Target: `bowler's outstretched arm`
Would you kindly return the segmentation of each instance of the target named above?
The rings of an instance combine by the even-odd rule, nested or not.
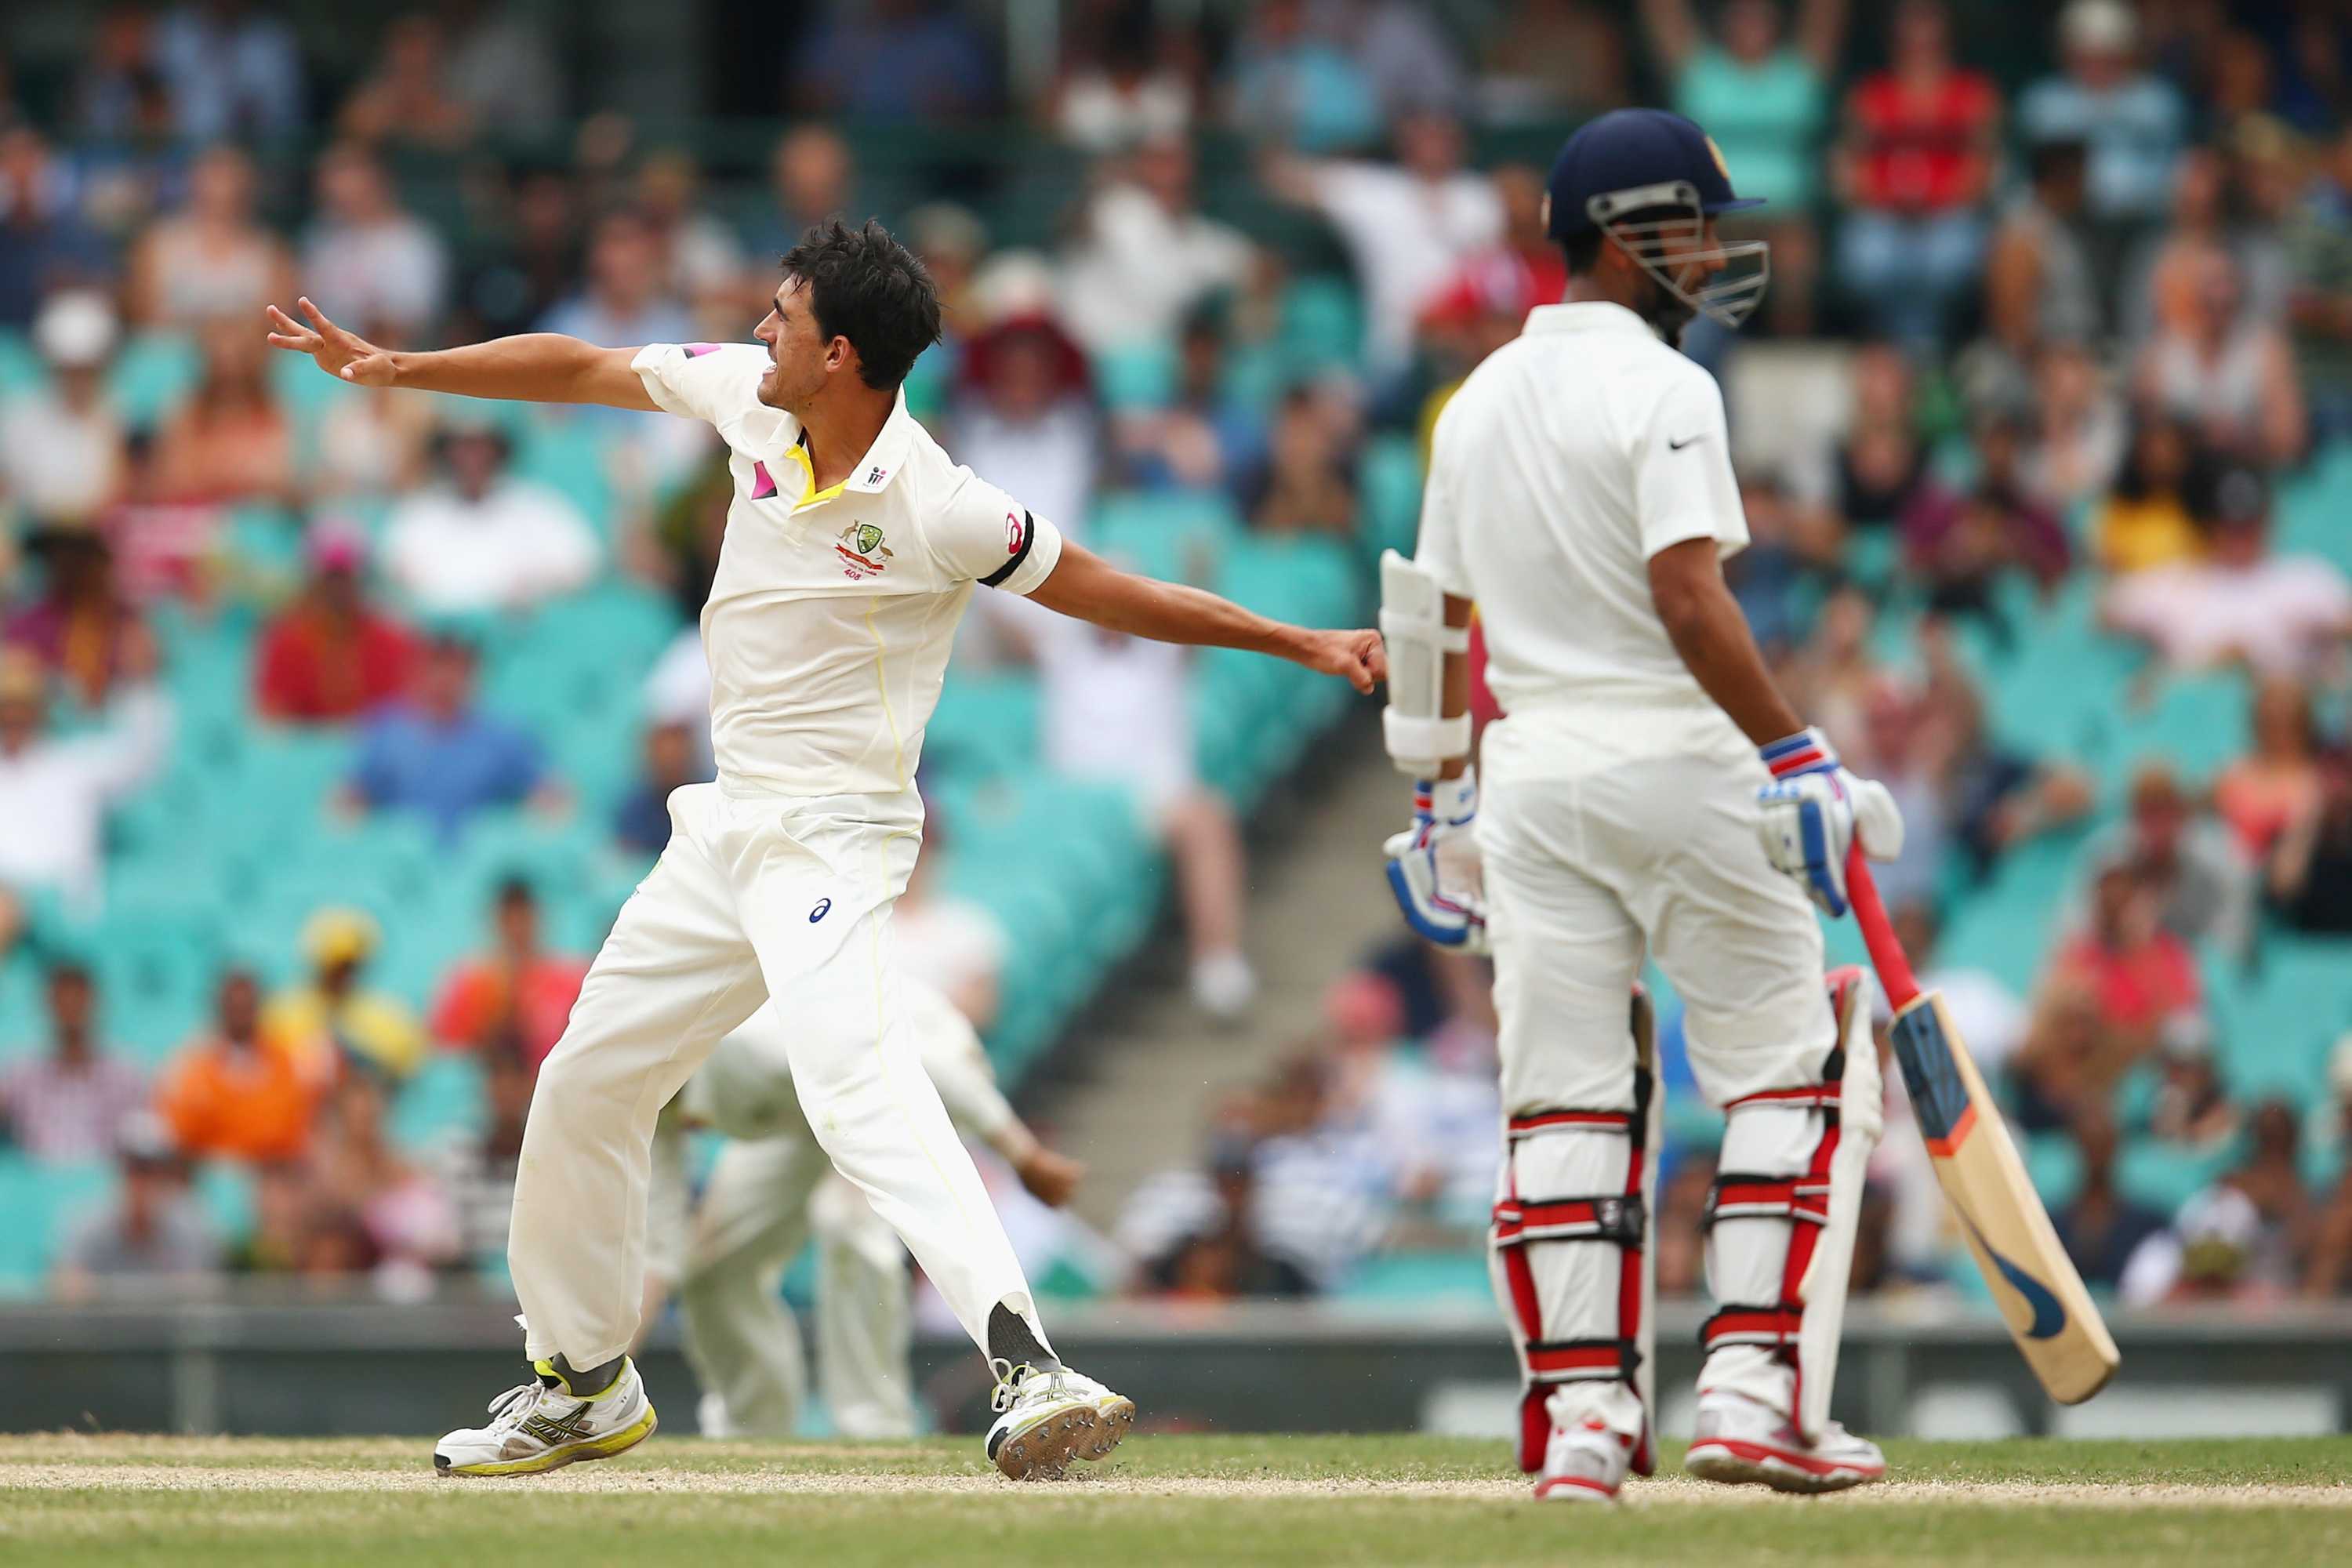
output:
[[[305,326],[274,305],[266,308],[273,329],[267,340],[276,348],[310,354],[323,371],[355,384],[407,388],[485,398],[553,404],[588,404],[646,411],[659,410],[631,364],[637,349],[605,349],[559,333],[520,334],[441,351],[399,351],[383,349],[335,324],[306,297],[297,306],[310,324]]]

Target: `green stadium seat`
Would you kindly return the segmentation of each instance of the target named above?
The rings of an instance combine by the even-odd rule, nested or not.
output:
[[[120,349],[108,375],[108,391],[125,423],[134,428],[156,426],[196,387],[202,367],[194,340],[173,333],[143,332],[130,337]]]
[[[1423,473],[1417,444],[1411,437],[1391,434],[1374,437],[1367,445],[1358,474],[1362,521],[1360,531],[1365,555],[1375,564],[1382,550],[1392,548],[1410,557],[1417,542]]]

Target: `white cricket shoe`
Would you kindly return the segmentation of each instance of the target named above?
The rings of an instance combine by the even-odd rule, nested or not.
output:
[[[1064,1366],[1040,1371],[1025,1363],[1016,1366],[1000,1358],[991,1363],[998,1378],[992,1406],[999,1413],[986,1437],[986,1454],[1004,1476],[1015,1480],[1060,1479],[1073,1459],[1099,1459],[1108,1455],[1130,1430],[1137,1412],[1132,1401]]]
[[[1575,1426],[1554,1426],[1548,1441],[1544,1466],[1535,1484],[1533,1494],[1537,1500],[1615,1502],[1628,1471],[1633,1440],[1612,1431],[1601,1422],[1589,1419]]]
[[[436,1470],[444,1475],[492,1477],[540,1473],[579,1460],[612,1458],[634,1447],[655,1432],[658,1421],[633,1361],[626,1361],[619,1375],[604,1390],[583,1398],[573,1394],[547,1361],[537,1363],[540,1375],[499,1396],[488,1406],[492,1419],[482,1427],[454,1430],[435,1445]]]
[[[1760,1484],[1781,1491],[1812,1493],[1842,1490],[1883,1478],[1885,1459],[1877,1447],[1831,1421],[1817,1442],[1806,1443],[1788,1416],[1761,1403],[1730,1393],[1703,1394],[1697,1411],[1696,1434],[1685,1455],[1685,1469],[1699,1479],[1728,1484]]]
[[[715,1389],[703,1392],[698,1405],[698,1425],[700,1436],[707,1439],[717,1440],[733,1439],[739,1436],[730,1416],[723,1394]]]

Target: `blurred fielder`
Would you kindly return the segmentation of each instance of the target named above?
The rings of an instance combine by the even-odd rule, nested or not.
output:
[[[1748,540],[1716,382],[1670,345],[1696,311],[1735,326],[1759,300],[1767,275],[1763,243],[1719,241],[1715,216],[1741,206],[1715,144],[1685,118],[1631,109],[1600,116],[1568,141],[1549,179],[1548,226],[1570,262],[1566,302],[1542,307],[1467,379],[1437,422],[1416,558],[1384,560],[1382,623],[1392,663],[1386,734],[1392,758],[1418,781],[1413,826],[1390,842],[1391,883],[1412,925],[1435,942],[1494,952],[1507,1146],[1489,1252],[1526,1381],[1518,1457],[1542,1499],[1614,1499],[1628,1471],[1654,1465],[1650,1250],[1661,1100],[1638,974],[1647,950],[1685,1001],[1692,1069],[1727,1121],[1706,1224],[1706,1274],[1718,1309],[1707,1322],[1691,1472],[1711,1479],[1826,1491],[1881,1476],[1880,1452],[1826,1418],[1863,1168],[1878,1132],[1879,1070],[1859,976],[1845,971],[1823,1003],[1822,936],[1808,900],[1842,915],[1846,847],[1885,858],[1899,850],[1903,824],[1883,786],[1853,777],[1777,691],[1719,569]],[[1485,812],[1468,765],[1466,630],[1474,601],[1485,629],[1490,685],[1507,715],[1484,734]]]
[[[657,1115],[724,1037],[773,994],[789,1013],[791,1073],[809,1124],[830,1158],[908,1245],[996,1373],[998,1410],[985,1451],[1008,1478],[1046,1477],[1110,1450],[1134,1419],[1133,1404],[1063,1365],[1050,1351],[1019,1263],[907,1033],[888,916],[919,847],[923,813],[914,777],[958,622],[976,584],[1017,594],[1116,632],[1278,654],[1368,689],[1385,669],[1376,632],[1307,630],[1270,621],[1203,592],[1117,572],[949,457],[906,409],[900,384],[940,331],[937,291],[919,262],[877,223],[854,230],[836,223],[814,227],[782,259],[782,283],[751,342],[604,349],[559,334],[524,334],[439,352],[386,351],[336,326],[303,300],[307,325],[271,307],[271,342],[356,384],[670,413],[711,423],[728,447],[735,491],[701,630],[711,676],[716,782],[674,792],[670,843],[617,917],[538,1081],[520,1162],[509,1252],[535,1377],[493,1401],[488,1424],[448,1433],[434,1448],[442,1473],[507,1477],[624,1452],[655,1430],[656,1414],[626,1350],[638,1326],[645,1273],[650,1145]]]
[[[835,1430],[847,1437],[911,1437],[918,1426],[909,1374],[911,1295],[903,1245],[861,1194],[835,1175],[803,1113],[792,1081],[787,1016],[772,1001],[722,1041],[665,1115],[655,1143],[648,1267],[648,1318],[657,1291],[676,1287],[689,1359],[703,1389],[699,1425],[705,1436],[788,1436],[795,1431],[808,1378],[800,1330],[779,1289],[783,1271],[813,1237],[817,1264],[815,1343],[818,1381]],[[958,1129],[1001,1152],[1033,1194],[1056,1206],[1066,1201],[1084,1168],[1043,1145],[1004,1099],[973,1026],[937,988],[909,978],[901,984],[906,1025],[924,1069]],[[699,1124],[728,1137],[692,1215],[684,1163],[686,1129]]]

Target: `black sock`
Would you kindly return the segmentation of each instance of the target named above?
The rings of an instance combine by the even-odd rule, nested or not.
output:
[[[550,1363],[556,1369],[557,1382],[551,1382],[550,1386],[561,1385],[576,1397],[588,1397],[602,1393],[612,1385],[625,1363],[625,1356],[617,1356],[589,1369],[574,1369],[565,1357],[559,1355]]]
[[[1003,1360],[1017,1367],[1025,1363],[1042,1372],[1059,1368],[1060,1363],[1039,1339],[1026,1320],[1001,1302],[992,1309],[988,1324],[988,1353],[992,1360]]]

